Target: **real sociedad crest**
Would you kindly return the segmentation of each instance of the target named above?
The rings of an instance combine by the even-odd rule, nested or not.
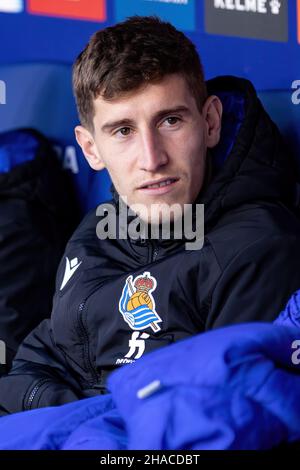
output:
[[[132,275],[128,276],[119,302],[119,310],[127,324],[134,330],[144,330],[150,326],[155,333],[161,330],[161,329],[158,323],[163,322],[155,310],[155,301],[153,297],[152,292],[156,289],[157,285],[156,279],[150,275],[150,272],[144,272],[143,275],[137,276],[134,280]]]

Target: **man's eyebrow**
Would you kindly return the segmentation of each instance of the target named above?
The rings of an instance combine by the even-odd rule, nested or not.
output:
[[[120,119],[122,120],[118,120],[105,123],[101,128],[101,131],[106,132],[118,127],[122,127],[131,126],[134,124],[134,121],[130,119]]]
[[[124,119],[118,120],[105,123],[101,128],[101,131],[104,132],[110,131],[116,128],[120,127],[133,126],[135,122],[131,119],[126,118]],[[155,119],[159,119],[167,115],[174,113],[190,113],[190,112],[189,108],[183,105],[182,105],[170,108],[161,110],[154,115],[153,118]]]
[[[184,114],[190,113],[190,109],[186,106],[184,105],[181,105],[162,110],[155,114],[155,119],[158,119],[163,117],[167,115],[178,113],[186,113]]]

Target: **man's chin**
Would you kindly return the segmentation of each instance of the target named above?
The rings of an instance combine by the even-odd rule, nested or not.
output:
[[[183,198],[175,198],[171,201],[163,202],[164,201],[155,202],[151,202],[147,201],[147,203],[139,202],[133,202],[129,200],[125,196],[121,196],[122,202],[126,204],[127,208],[129,208],[129,214],[134,217],[136,216],[141,222],[144,225],[158,226],[171,224],[182,219],[186,205],[181,202],[174,202],[174,199],[180,200]]]
[[[170,223],[182,218],[183,214],[183,209],[182,205],[178,203],[169,205],[169,204],[164,203],[162,204],[157,204],[145,205],[144,209],[140,210],[138,215],[142,222],[150,225],[157,226]]]

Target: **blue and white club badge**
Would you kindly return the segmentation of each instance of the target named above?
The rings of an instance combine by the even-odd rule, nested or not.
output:
[[[158,324],[162,321],[155,309],[155,301],[152,293],[157,288],[157,282],[155,278],[149,274],[151,272],[144,272],[143,275],[136,276],[134,280],[132,275],[128,276],[119,302],[119,310],[127,324],[134,330],[144,330],[150,326],[155,333],[161,330],[161,328]]]

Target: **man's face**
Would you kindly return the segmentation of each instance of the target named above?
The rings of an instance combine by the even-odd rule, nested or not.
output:
[[[140,213],[141,218],[148,221],[152,204],[182,205],[194,202],[203,184],[209,126],[207,119],[199,112],[195,100],[182,76],[174,74],[163,78],[159,83],[148,85],[111,101],[107,101],[99,96],[94,102],[95,111],[94,122],[94,149],[100,166],[90,165],[97,169],[106,167],[117,191],[130,207],[134,204],[142,204],[146,209]]]

